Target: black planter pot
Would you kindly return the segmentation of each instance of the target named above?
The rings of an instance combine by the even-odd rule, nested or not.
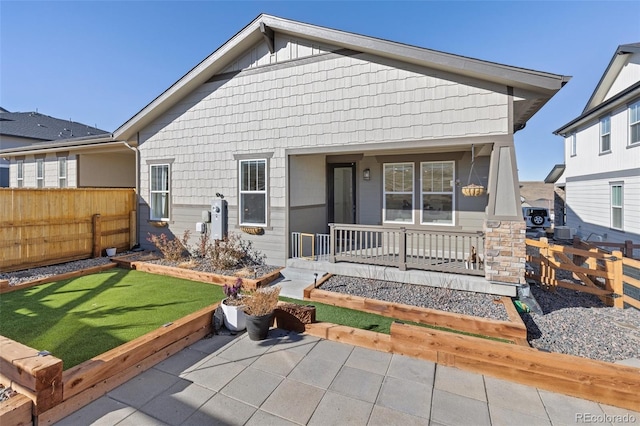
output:
[[[251,340],[262,340],[266,339],[269,329],[271,322],[271,318],[274,313],[269,313],[269,314],[260,316],[246,315],[246,327],[248,335]]]

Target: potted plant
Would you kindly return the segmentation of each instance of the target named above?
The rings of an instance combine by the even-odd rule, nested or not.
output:
[[[277,305],[280,291],[280,286],[273,286],[258,289],[248,294],[243,297],[243,302],[245,306],[244,310],[247,315],[246,320],[246,326],[248,335],[251,340],[264,340],[267,336],[274,311]]]
[[[246,327],[246,316],[244,310],[244,297],[240,294],[243,284],[242,278],[238,278],[234,285],[226,284],[223,286],[223,290],[226,296],[222,301],[220,305],[224,314],[224,324],[229,331],[235,332],[244,330]]]

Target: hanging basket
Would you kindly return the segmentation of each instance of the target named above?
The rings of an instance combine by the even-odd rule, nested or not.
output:
[[[481,185],[472,184],[462,187],[462,193],[464,196],[468,196],[475,197],[483,195],[486,191],[484,187],[484,186]]]
[[[264,229],[261,227],[254,227],[242,226],[241,229],[244,232],[251,235],[261,235],[264,233]]]

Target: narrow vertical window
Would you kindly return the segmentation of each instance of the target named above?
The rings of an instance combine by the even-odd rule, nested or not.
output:
[[[253,160],[240,160],[239,165],[239,174],[240,180],[239,185],[240,191],[239,216],[241,225],[252,225],[267,226],[267,163],[266,159],[255,159]]]
[[[444,161],[440,162],[425,162],[421,163],[421,191],[422,213],[421,224],[434,224],[453,225],[454,186],[455,178],[453,161]]]
[[[622,230],[623,228],[623,183],[616,183],[611,185],[611,227],[615,229]]]
[[[386,163],[384,167],[383,185],[384,189],[383,206],[383,222],[414,223],[414,211],[413,207],[414,199],[414,163]]]
[[[639,101],[629,107],[629,113],[630,137],[629,144],[631,145],[640,143],[640,101]]]
[[[24,161],[22,160],[18,160],[17,163],[17,187],[21,188],[24,187]]]
[[[600,119],[600,153],[606,153],[611,151],[610,136],[610,117],[608,116]]]
[[[44,186],[44,159],[36,159],[36,187],[39,188],[43,188]]]
[[[150,174],[151,178],[150,187],[150,220],[169,220],[170,187],[169,184],[169,164],[158,164],[156,165],[151,165]]]
[[[577,148],[576,135],[575,133],[570,136],[570,155],[572,156],[576,156],[577,154]]]
[[[66,188],[67,186],[67,163],[66,158],[62,157],[58,158],[58,171],[59,187],[62,188]]]

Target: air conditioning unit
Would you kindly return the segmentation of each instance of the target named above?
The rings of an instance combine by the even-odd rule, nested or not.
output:
[[[561,240],[569,240],[573,239],[573,236],[575,232],[575,230],[570,228],[566,226],[556,226],[554,229],[554,239]]]

